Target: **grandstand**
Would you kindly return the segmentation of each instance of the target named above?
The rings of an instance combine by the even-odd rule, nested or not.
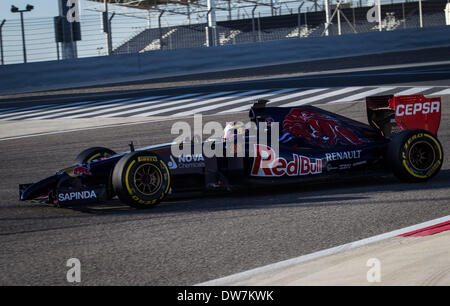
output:
[[[81,40],[76,43],[77,57],[86,57],[116,54],[122,54],[214,46],[222,46],[246,43],[291,39],[298,39],[328,35],[349,35],[380,30],[377,18],[369,22],[367,14],[379,0],[341,0],[339,15],[335,13],[338,0],[329,0],[329,16],[334,15],[326,31],[326,6],[324,0],[107,0],[109,11],[103,0],[83,0],[81,19]],[[448,0],[422,0],[422,14],[420,19],[419,0],[381,0],[381,30],[388,31],[420,27],[421,21],[424,27],[446,25],[444,9]],[[30,61],[56,60],[64,59],[64,50],[67,46],[55,42],[54,20],[51,16],[36,19],[30,18],[25,19],[26,41],[26,50]],[[1,64],[21,63],[23,59],[23,49],[20,29],[21,23],[18,18],[6,20],[4,27],[0,27]],[[111,28],[105,31],[104,17],[109,16]]]
[[[243,43],[268,41],[286,39],[323,36],[325,29],[325,11],[323,10],[295,13],[291,10],[290,14],[248,18],[235,20],[218,21],[216,27],[217,45],[223,45]],[[184,25],[156,28],[148,28],[130,38],[130,39],[114,48],[113,53],[118,54],[140,52],[156,50],[203,47],[207,45],[205,29],[208,23],[197,23],[199,24]],[[391,3],[382,5],[382,29],[387,31],[408,28],[420,27],[418,2],[404,2],[402,3]],[[341,34],[361,33],[379,30],[378,23],[368,23],[366,15],[371,6],[354,6],[348,5],[341,9]],[[422,4],[423,20],[423,27],[445,25],[445,19],[444,8],[447,2],[446,0],[424,0]],[[338,35],[338,26],[336,15],[328,28],[329,35]]]

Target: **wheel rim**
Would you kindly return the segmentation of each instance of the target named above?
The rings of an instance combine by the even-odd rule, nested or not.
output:
[[[108,153],[99,153],[97,154],[96,154],[91,157],[86,161],[89,162],[90,162],[96,159],[106,157],[112,156]]]
[[[435,151],[431,144],[425,141],[421,141],[412,145],[412,146],[409,152],[409,159],[411,166],[420,171],[425,171],[429,169],[433,164],[435,160]]]
[[[137,190],[142,194],[149,196],[153,195],[159,191],[161,187],[163,179],[161,171],[153,164],[143,164],[138,167],[135,172],[134,177],[134,183]]]

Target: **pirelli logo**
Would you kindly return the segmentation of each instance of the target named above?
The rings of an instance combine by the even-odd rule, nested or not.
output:
[[[157,162],[157,157],[155,156],[139,156],[138,159],[139,162]]]

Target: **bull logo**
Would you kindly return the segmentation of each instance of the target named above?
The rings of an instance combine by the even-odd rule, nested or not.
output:
[[[287,142],[294,139],[304,139],[306,142],[317,143],[324,145],[348,144],[355,145],[361,144],[362,141],[352,130],[341,125],[333,119],[327,116],[314,111],[309,110],[295,109],[296,108],[290,110],[289,114],[285,118],[283,122],[283,130],[284,134],[279,140]]]

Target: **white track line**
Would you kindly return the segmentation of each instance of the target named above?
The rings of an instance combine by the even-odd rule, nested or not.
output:
[[[270,103],[288,99],[294,97],[302,96],[324,90],[326,89],[310,89],[312,90],[307,90],[287,95],[284,96],[271,99],[270,96],[276,95],[279,94],[286,92],[282,90],[281,90],[277,92],[273,92],[257,98],[263,98],[267,97]],[[233,113],[241,111],[250,110],[248,109],[252,106],[250,105],[246,105],[235,108],[229,109],[224,111],[218,112],[218,114],[222,114]],[[239,101],[242,102],[244,101]]]
[[[41,105],[30,107],[21,108],[17,108],[13,110],[7,111],[9,112],[0,113],[0,119],[3,117],[15,116],[21,114],[23,114],[38,113],[39,111],[53,109],[63,109],[74,106],[83,105],[89,105],[89,103],[97,102],[95,101],[89,101],[87,102],[80,102],[64,104],[53,104]],[[129,100],[130,104],[131,103],[139,102],[144,100],[148,100],[153,97],[145,97],[147,98],[142,98]],[[157,96],[160,98],[166,97],[165,95],[163,96]],[[21,112],[18,111],[23,111]]]
[[[63,110],[57,113],[46,116],[32,118],[36,120],[41,119],[66,118],[76,118],[81,117],[84,115],[92,115],[91,110],[101,109],[97,112],[104,112],[102,113],[108,112],[113,108],[117,107],[124,108],[128,108],[135,107],[138,105],[148,105],[154,100],[159,100],[166,96],[156,96],[154,97],[148,97],[144,100],[148,100],[146,102],[136,103],[132,100],[124,101],[121,103],[105,103],[106,105],[93,106],[89,105],[85,107],[79,107],[75,109]]]
[[[96,117],[92,115],[96,115],[101,114],[112,112],[110,111],[115,111],[119,110],[128,109],[131,107],[137,107],[159,103],[161,103],[161,99],[165,98],[169,98],[166,96],[157,96],[153,97],[148,97],[144,99],[139,99],[140,101],[145,100],[145,102],[141,102],[137,103],[134,99],[132,102],[125,105],[116,106],[105,109],[104,110],[105,106],[104,106],[89,108],[88,112],[84,112],[79,114],[77,113],[73,115],[68,116],[64,116],[64,118],[70,119],[81,118],[85,118],[85,117],[89,118]],[[100,109],[96,111],[91,111],[95,109]]]
[[[432,88],[433,87],[414,87],[416,88],[411,88],[395,93],[395,95],[412,95],[417,94],[423,92]]]
[[[0,113],[0,118],[3,117],[8,116],[12,113],[14,113],[12,114],[24,112],[24,113],[29,112],[36,109],[44,109],[50,107],[52,108],[57,107],[64,107],[64,104],[47,104],[43,105],[39,105],[28,107],[22,107],[13,109],[3,112]],[[81,102],[84,103],[90,103],[88,102]]]
[[[312,89],[306,90],[299,92],[283,96],[272,99],[271,100],[270,102],[277,102],[282,101],[293,98],[306,95],[313,94],[330,89],[331,88],[315,88],[317,89]]]
[[[192,115],[201,113],[201,112],[210,110],[225,106],[231,105],[255,99],[254,95],[258,94],[269,91],[267,90],[253,90],[246,93],[247,98],[243,98],[223,103],[217,104],[211,106],[207,106],[199,108],[195,108],[195,109],[175,114],[171,115],[174,117],[179,117]],[[263,96],[259,96],[257,97],[261,97]]]
[[[439,95],[450,94],[450,88],[446,89],[444,89],[444,90],[433,93],[433,95]]]
[[[373,95],[378,94],[383,92],[392,90],[396,88],[397,87],[379,87],[381,88],[376,88],[357,94],[346,97],[330,102],[329,101],[330,104],[335,103],[351,101],[356,101],[367,97]]]
[[[325,90],[326,89],[312,89],[310,90],[305,90],[291,94],[285,95],[281,97],[273,98],[270,99],[269,103],[273,103],[279,101],[281,101],[295,97],[301,96]],[[252,106],[250,105],[246,105],[238,107],[219,112],[217,113],[220,114],[231,113],[243,111],[247,111]],[[302,90],[299,88],[295,89],[294,87],[293,89],[289,89],[287,92],[293,91],[296,90]]]
[[[269,103],[273,103],[290,99],[297,97],[305,96],[308,95],[316,93],[329,89],[330,88],[317,88],[315,89],[310,89],[302,91],[287,95],[272,99],[270,99]],[[249,110],[251,105],[243,105],[245,106],[238,107],[224,111],[218,113],[220,114],[224,114],[243,111]]]
[[[184,116],[193,114],[199,111],[206,111],[228,105],[236,104],[236,100],[224,105],[219,104],[209,107],[198,109],[198,106],[228,99],[229,97],[220,97],[187,105],[165,108],[164,102],[172,101],[171,105],[185,103],[202,98],[201,96],[189,99],[179,101],[178,99],[195,96],[200,93],[169,97],[167,96],[147,97],[135,99],[129,99],[125,98],[106,101],[93,101],[72,103],[61,105],[50,104],[19,108],[9,108],[0,110],[0,120],[32,119],[67,118],[72,119],[77,118],[94,117],[94,115],[105,114],[107,115],[97,117],[114,117],[142,110],[151,109],[150,105],[154,105],[155,109],[160,107],[154,104],[160,104],[162,109],[134,115],[131,117],[142,117],[165,113],[187,108],[192,107],[197,109],[177,114],[175,116]],[[280,105],[286,107],[296,106],[314,102],[334,96],[339,95],[360,89],[365,87],[348,87],[319,95]],[[397,87],[379,87],[357,94],[326,103],[338,103],[358,100],[368,96],[395,89]],[[394,93],[397,95],[406,95],[417,94],[434,88],[439,91],[431,94],[436,95],[450,94],[450,88],[442,89],[442,87],[413,87]],[[271,99],[272,104],[273,103],[320,92],[331,88],[322,88],[316,89],[306,90]],[[250,106],[246,105],[218,112],[219,114],[239,112],[248,110]],[[255,91],[248,91],[235,96],[242,96],[251,94]],[[211,94],[216,96],[235,92],[235,91]],[[285,90],[287,92],[301,89],[290,88]],[[120,101],[124,102],[116,105],[107,105]],[[126,109],[124,112],[111,112]],[[274,95],[279,91],[271,93]],[[135,108],[143,106],[142,108]]]
[[[99,116],[97,117],[103,118],[118,117],[124,115],[141,111],[145,111],[151,109],[151,108],[162,107],[166,105],[170,105],[182,103],[187,103],[193,101],[197,99],[205,96],[204,94],[194,93],[196,94],[187,94],[179,96],[175,96],[152,102],[152,104],[158,104],[158,105],[145,106],[143,107],[135,108],[128,110]],[[160,104],[157,103],[163,102],[165,102]],[[209,96],[209,94],[207,95],[206,96]]]
[[[105,101],[97,101],[79,102],[66,104],[50,105],[48,107],[38,106],[34,107],[33,106],[34,110],[28,109],[30,110],[20,112],[16,112],[5,115],[0,115],[0,119],[5,120],[10,120],[26,118],[38,115],[63,111],[66,109],[71,109],[82,108],[88,105],[96,105],[100,104],[111,103],[120,101],[127,100],[127,98],[122,98],[120,99],[111,100]]]
[[[208,99],[203,101],[199,101],[192,103],[174,107],[166,108],[158,110],[145,113],[142,113],[131,116],[134,117],[146,117],[154,115],[160,115],[169,112],[177,111],[182,109],[191,108],[196,109],[200,106],[208,104],[215,103],[222,101],[227,100],[238,97],[246,96],[252,94],[251,90],[246,92],[242,92],[236,94],[219,97],[212,99]],[[233,92],[228,93],[232,94]]]
[[[37,111],[53,109],[59,109],[72,106],[84,105],[95,102],[96,101],[90,101],[86,102],[81,102],[65,104],[52,104],[35,106],[31,107],[21,108],[16,110],[5,112],[6,113],[0,115],[0,119],[23,114],[27,114],[34,113]]]
[[[2,109],[0,111],[0,117],[8,116],[8,114],[12,113],[16,113],[14,115],[22,113],[28,113],[32,111],[33,110],[39,109],[43,110],[48,109],[63,108],[72,106],[81,105],[92,103],[97,101],[99,100],[94,100],[92,101],[79,102],[75,102],[64,104],[51,104],[39,105],[24,107],[17,107]],[[147,100],[150,97],[146,97],[142,98],[135,99],[129,100],[133,102],[138,102]],[[163,95],[165,96],[159,96],[161,97],[165,97],[168,95]],[[122,99],[126,99],[128,98],[124,98]]]
[[[450,216],[447,216],[432,220],[422,223],[386,233],[360,240],[324,250],[279,262],[260,267],[221,278],[197,284],[197,286],[213,286],[228,285],[245,280],[262,273],[266,273],[271,271],[283,269],[302,263],[323,257],[343,252],[354,248],[363,246],[391,238],[413,231],[445,222],[450,221]]]
[[[137,117],[148,116],[165,113],[173,111],[177,111],[181,109],[189,108],[193,108],[195,105],[194,109],[197,110],[199,106],[214,103],[216,103],[217,107],[219,107],[225,103],[218,103],[217,102],[230,99],[250,95],[255,93],[251,91],[249,92],[244,92],[237,95],[218,98],[215,99],[198,102],[194,104],[187,105],[165,109],[159,110],[152,112],[141,114],[134,115],[133,117]],[[284,89],[283,92],[284,92],[291,90],[295,90],[293,89]],[[236,100],[231,101],[235,103]],[[276,92],[272,93],[276,95]]]
[[[14,120],[18,119],[31,120],[29,119],[35,120],[46,119],[60,116],[61,113],[67,113],[74,112],[80,110],[86,109],[86,107],[91,107],[101,105],[109,105],[114,104],[118,102],[127,102],[125,97],[121,99],[118,99],[105,101],[101,101],[93,103],[87,105],[67,107],[52,110],[42,111],[36,111],[31,114],[16,116],[3,119],[6,120]]]
[[[312,103],[317,101],[335,96],[352,92],[363,88],[365,87],[347,87],[338,90],[334,90],[330,92],[315,96],[310,97],[289,103],[279,105],[282,107],[289,107],[303,105],[308,103]]]

